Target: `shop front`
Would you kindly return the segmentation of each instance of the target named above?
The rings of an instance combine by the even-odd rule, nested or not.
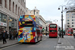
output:
[[[13,21],[9,22],[9,34],[16,34],[17,28],[17,20],[11,17],[8,18],[12,20]]]
[[[5,30],[6,30],[7,26],[7,15],[6,15],[2,13],[0,13],[0,41],[2,38],[2,31]]]
[[[7,24],[7,23],[0,22],[0,41],[2,38],[2,34],[3,30],[6,30]]]

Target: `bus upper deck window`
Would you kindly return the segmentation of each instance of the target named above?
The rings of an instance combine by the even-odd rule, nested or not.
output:
[[[51,24],[50,27],[51,28],[56,28],[56,25],[55,24]]]

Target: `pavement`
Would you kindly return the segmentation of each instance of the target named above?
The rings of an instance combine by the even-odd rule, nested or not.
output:
[[[75,38],[74,40],[73,36],[64,36],[64,38],[59,38],[58,43],[56,47],[56,50],[75,50],[75,43],[74,45],[75,41]],[[70,43],[70,41],[71,41],[71,42]]]
[[[7,43],[5,44],[3,44],[3,41],[0,41],[0,48],[2,48],[10,46],[18,43],[18,40],[14,39],[16,40],[12,40],[6,39]]]

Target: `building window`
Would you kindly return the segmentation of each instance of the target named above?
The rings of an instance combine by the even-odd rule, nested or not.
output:
[[[5,0],[5,8],[7,8],[7,0]]]
[[[71,14],[74,15],[75,15],[75,13]]]
[[[13,21],[9,22],[9,26],[12,27],[14,27],[16,22],[14,21],[15,19],[10,17],[8,18],[12,20]]]
[[[0,4],[2,4],[2,0],[0,0]]]
[[[67,15],[69,15],[68,13]]]
[[[18,17],[20,14],[20,7],[18,7]]]
[[[26,11],[27,13],[27,10]]]
[[[11,22],[13,21],[9,22],[9,26],[11,27]],[[9,16],[9,21],[11,19],[12,20],[11,16],[10,18]]]
[[[21,1],[21,6],[22,4],[22,0]]]
[[[11,23],[12,25],[10,26],[14,27],[14,19],[12,17],[12,22]]]
[[[37,13],[38,15],[38,12]]]
[[[75,16],[72,16],[72,18],[75,18]]]
[[[71,26],[74,27],[74,25]]]
[[[68,19],[67,21],[69,21]]]
[[[0,14],[0,22],[1,20],[1,12]]]
[[[73,18],[72,21],[74,21]]]
[[[68,22],[67,24],[69,24]]]
[[[7,16],[3,14],[2,15],[2,22],[5,22],[6,24],[7,20]]]
[[[14,26],[16,29],[17,25],[17,23],[16,25],[17,21],[18,20],[14,19]]]
[[[74,24],[74,22],[71,23]]]
[[[9,10],[11,10],[11,0],[9,0]]]
[[[23,7],[24,0],[22,0],[22,5]]]
[[[15,13],[17,14],[17,4],[16,7],[16,11],[15,9],[16,12]]]
[[[14,12],[14,1],[13,3],[13,14]]]
[[[69,18],[68,16],[67,18]]]
[[[70,25],[66,26],[69,27],[69,26]]]
[[[25,7],[25,1],[24,3],[24,9]]]
[[[22,15],[22,8],[20,11],[20,15]]]

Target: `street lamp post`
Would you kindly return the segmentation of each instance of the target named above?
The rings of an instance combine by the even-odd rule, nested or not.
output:
[[[63,7],[66,5],[61,5],[62,10],[61,13],[61,20],[62,32],[62,38],[64,38],[63,35]],[[60,10],[60,8],[57,9]],[[66,7],[65,9],[67,9]]]
[[[62,24],[61,23],[62,27],[62,39],[63,37],[63,7],[62,5],[61,17],[61,22]]]

